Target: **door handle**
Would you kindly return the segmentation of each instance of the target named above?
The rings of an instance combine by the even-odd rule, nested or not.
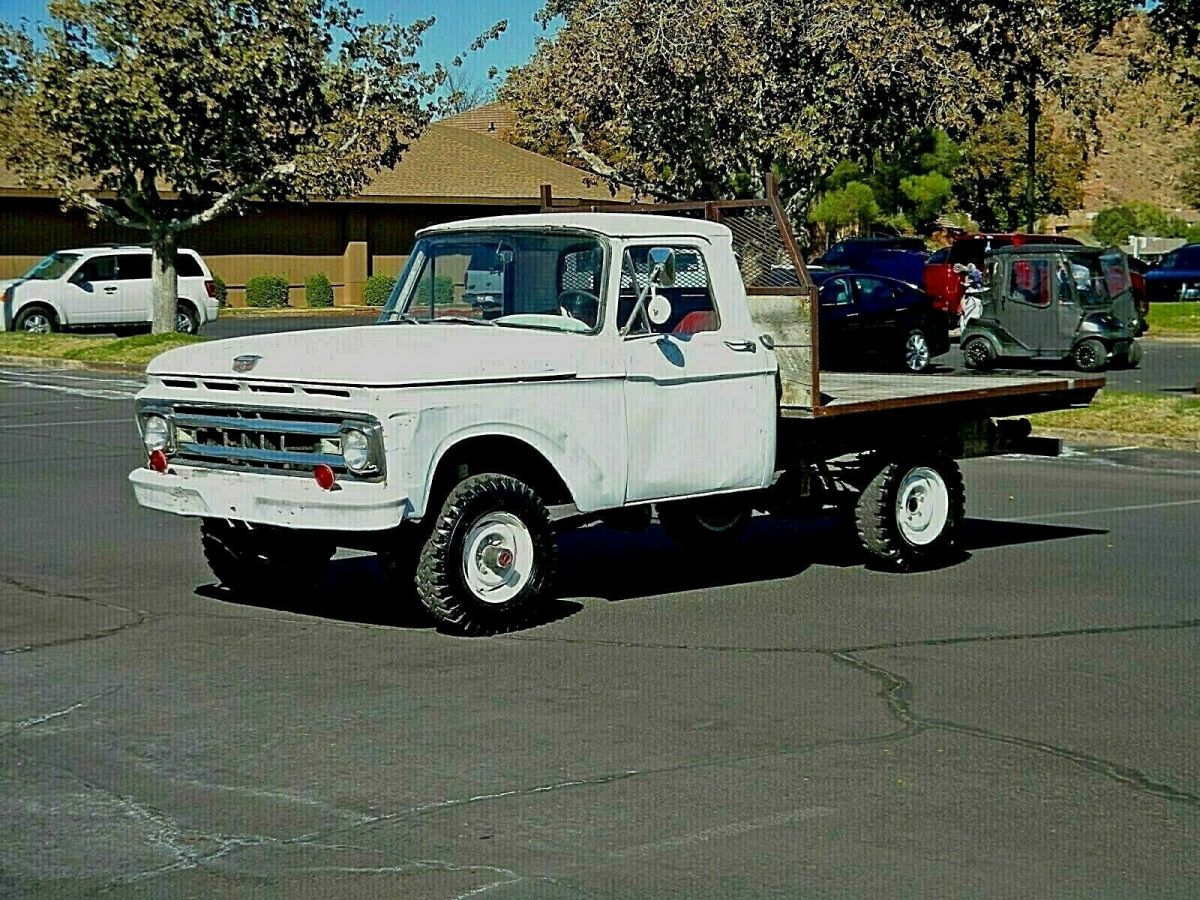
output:
[[[730,349],[736,352],[746,352],[753,353],[757,351],[757,345],[754,341],[744,340],[735,341],[727,340],[723,342]]]
[[[118,288],[114,286],[104,288],[104,292],[107,294],[117,293]]]

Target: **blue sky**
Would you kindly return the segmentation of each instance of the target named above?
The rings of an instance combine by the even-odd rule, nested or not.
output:
[[[433,14],[438,22],[429,32],[421,57],[422,63],[429,65],[437,61],[448,61],[467,47],[476,36],[500,20],[507,19],[509,24],[507,32],[483,50],[472,55],[464,65],[464,73],[484,81],[489,66],[495,66],[501,72],[526,60],[533,52],[536,37],[550,34],[534,21],[534,15],[543,5],[543,0],[398,0],[356,0],[355,4],[364,10],[365,18],[381,22],[390,16],[407,23]],[[0,0],[0,18],[13,24],[24,16],[36,21],[46,21],[46,0]]]

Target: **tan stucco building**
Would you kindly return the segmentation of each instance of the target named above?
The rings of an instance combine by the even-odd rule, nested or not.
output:
[[[359,196],[335,202],[316,200],[308,204],[254,204],[244,216],[228,216],[181,235],[181,245],[196,249],[228,286],[231,306],[244,303],[244,283],[255,274],[282,275],[292,286],[292,305],[304,305],[303,280],[322,272],[334,283],[336,305],[361,304],[363,282],[372,274],[396,275],[410,250],[415,232],[426,225],[476,216],[539,210],[541,185],[550,184],[555,198],[611,199],[610,191],[580,170],[504,142],[510,126],[508,111],[496,104],[433,125],[412,145],[396,168],[380,173]],[[51,250],[117,241],[139,243],[145,236],[104,223],[92,229],[81,212],[63,212],[54,194],[23,189],[13,174],[0,169],[0,278],[18,275]]]

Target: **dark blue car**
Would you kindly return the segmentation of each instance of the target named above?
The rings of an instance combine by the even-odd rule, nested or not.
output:
[[[1164,256],[1157,266],[1148,270],[1144,275],[1147,299],[1152,303],[1187,300],[1195,301],[1200,299],[1200,243],[1193,243],[1180,247]]]
[[[922,239],[913,237],[872,237],[849,239],[836,243],[823,255],[813,260],[812,265],[827,271],[869,273],[897,279],[918,286],[923,284],[925,266],[928,256]]]
[[[822,363],[831,362],[835,367],[868,372],[872,362],[885,368],[917,373],[930,370],[933,358],[949,351],[949,317],[934,307],[934,298],[922,290],[900,280],[867,273],[833,273],[825,271],[812,273],[819,290],[819,337]]]

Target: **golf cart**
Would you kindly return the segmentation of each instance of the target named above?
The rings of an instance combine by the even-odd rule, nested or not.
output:
[[[1135,368],[1141,360],[1141,347],[1135,340],[1140,328],[1126,257],[1120,250],[1060,245],[1023,245],[995,249],[988,256],[989,289],[984,299],[981,315],[964,327],[960,343],[967,368],[988,369],[1000,359],[1069,359],[1075,368],[1091,373],[1108,365]]]

